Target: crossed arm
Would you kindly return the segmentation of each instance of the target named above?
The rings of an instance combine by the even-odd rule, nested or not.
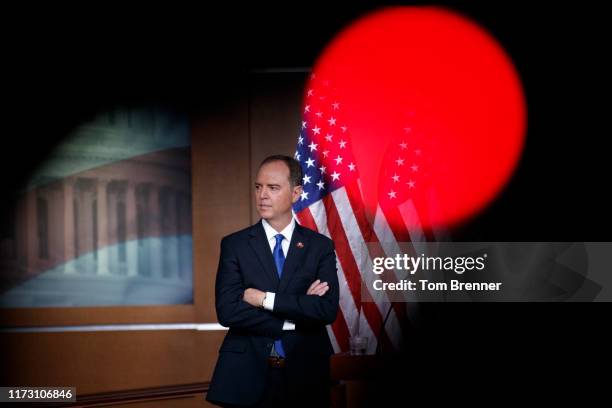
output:
[[[244,291],[243,300],[251,305],[255,307],[263,307],[264,302],[266,294],[266,292],[253,288],[249,288]],[[313,282],[305,294],[312,295],[323,296],[329,290],[329,286],[327,282],[322,282],[319,278]]]
[[[221,244],[221,253],[216,283],[216,308],[219,321],[223,326],[245,330],[256,334],[274,337],[279,337],[285,320],[291,320],[296,323],[319,324],[323,325],[332,323],[335,319],[337,313],[339,293],[334,250],[331,241],[319,263],[317,274],[319,278],[312,283],[304,295],[294,295],[283,293],[275,293],[274,311],[263,310],[262,306],[265,292],[252,288],[245,288],[243,282],[237,259],[224,239]]]

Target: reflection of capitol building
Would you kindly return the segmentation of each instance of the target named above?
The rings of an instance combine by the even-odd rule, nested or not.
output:
[[[104,304],[138,303],[140,298],[138,294],[146,289],[145,297],[153,295],[148,302],[155,302],[155,295],[175,284],[175,292],[183,292],[188,287],[190,302],[192,278],[191,200],[190,148],[165,146],[161,149],[144,149],[131,139],[129,148],[112,152],[106,147],[112,144],[108,137],[100,139],[100,134],[117,138],[116,134],[98,125],[80,130],[89,136],[90,143],[83,143],[83,136],[54,154],[69,171],[49,177],[49,173],[61,173],[63,169],[49,167],[44,176],[39,176],[36,185],[25,192],[17,205],[15,235],[12,245],[12,259],[3,260],[3,268],[12,275],[14,281],[23,281],[12,290],[22,290],[21,297],[34,293],[25,287],[38,285],[36,292],[48,290],[57,297],[74,296],[74,293],[64,293],[64,288],[91,296],[103,296],[97,302]],[[85,282],[90,282],[93,286],[86,288]],[[167,294],[169,299],[176,295]]]

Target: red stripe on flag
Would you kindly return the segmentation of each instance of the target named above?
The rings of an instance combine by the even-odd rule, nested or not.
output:
[[[300,224],[301,225],[310,229],[314,231],[318,232],[317,226],[313,216],[309,209],[310,208],[306,208],[301,211],[295,214]]]
[[[350,247],[349,243],[334,202],[331,195],[327,195],[322,199],[327,213],[327,218],[328,228],[335,244],[338,257],[344,271],[348,286],[355,301],[357,308],[362,310],[375,336],[387,347],[392,347],[389,339],[385,331],[382,331],[382,337],[378,336],[381,332],[382,322],[382,317],[379,309],[369,296],[367,291],[365,292],[368,297],[362,304],[361,297],[361,276]]]
[[[368,245],[371,257],[385,256],[384,251],[375,232],[373,230],[366,216],[360,190],[357,181],[353,181],[345,184],[347,195],[353,212],[360,229],[362,235]],[[407,321],[406,309],[402,303],[392,302],[391,304],[396,314],[402,332],[405,333]],[[385,274],[384,281],[397,281],[394,275]]]
[[[336,339],[336,341],[341,351],[349,351],[349,341],[350,333],[342,310],[339,306],[335,321],[332,324],[332,330]],[[315,221],[308,207],[295,214],[300,224],[317,232],[319,232]]]
[[[345,184],[345,187],[350,204],[364,240],[366,243],[373,242],[378,242],[378,238],[372,229],[366,216],[365,209],[361,196],[361,192],[357,181],[353,181]]]
[[[357,264],[354,259],[349,243],[334,202],[331,195],[327,195],[322,200],[326,209],[328,229],[334,242],[339,259],[346,278],[349,289],[353,298],[358,310],[361,304],[361,279]]]
[[[332,325],[332,329],[336,338],[336,340],[339,346],[341,351],[349,351],[349,339],[350,335],[348,327],[343,312],[339,306],[337,316],[335,320]]]
[[[409,231],[406,227],[398,207],[396,206],[388,205],[382,206],[381,204],[381,208],[389,226],[394,235],[397,242],[411,242]]]
[[[359,185],[356,180],[345,184],[346,192],[352,209],[362,234],[368,244],[367,246],[372,257],[386,256],[378,237],[367,219]],[[405,304],[397,302],[391,302],[394,311],[400,326],[402,333],[406,333],[407,327],[407,317]],[[384,280],[398,282],[394,275],[385,274]],[[390,275],[393,278],[389,279]]]

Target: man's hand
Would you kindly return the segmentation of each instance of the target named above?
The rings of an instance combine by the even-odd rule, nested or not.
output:
[[[329,289],[327,282],[322,282],[318,279],[312,283],[307,291],[307,295],[314,295],[323,296]]]
[[[245,290],[243,296],[243,300],[253,306],[259,308],[263,307],[263,301],[266,295],[266,293],[257,289],[249,288]]]

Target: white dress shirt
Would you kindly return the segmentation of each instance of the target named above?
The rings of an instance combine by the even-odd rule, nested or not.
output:
[[[276,245],[276,235],[280,233],[284,238],[281,243],[281,247],[286,260],[290,243],[295,227],[295,219],[292,218],[291,222],[280,232],[276,231],[265,219],[262,219],[262,224],[272,253],[274,252],[274,248]],[[263,308],[267,310],[272,311],[274,307],[275,293],[271,292],[266,292],[266,296],[263,302]],[[295,325],[293,322],[286,320],[283,326],[283,330],[295,330]]]

